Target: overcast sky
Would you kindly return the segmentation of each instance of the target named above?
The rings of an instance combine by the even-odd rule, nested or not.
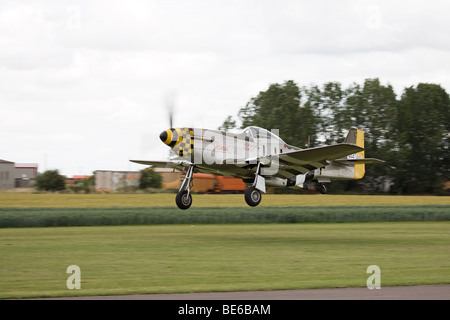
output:
[[[353,82],[362,83],[366,78],[378,77],[383,84],[391,84],[399,96],[405,87],[414,86],[420,82],[439,83],[450,93],[450,1],[401,1],[323,0],[319,1],[281,0],[213,0],[43,1],[0,0],[0,159],[23,163],[38,163],[40,172],[49,169],[58,169],[64,175],[89,174],[98,169],[139,170],[144,166],[130,163],[129,159],[161,160],[168,156],[168,148],[158,138],[161,131],[170,127],[165,106],[169,92],[175,97],[175,126],[192,126],[216,129],[228,115],[237,116],[238,110],[260,91],[266,90],[270,84],[293,80],[299,85],[322,84],[329,81],[339,81],[345,87]]]

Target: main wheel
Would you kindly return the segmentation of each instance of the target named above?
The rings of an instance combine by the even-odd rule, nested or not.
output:
[[[245,199],[246,203],[250,206],[256,206],[261,202],[262,196],[260,191],[254,187],[250,187],[245,190]]]
[[[190,193],[188,194],[187,190],[183,190],[185,191],[178,192],[176,196],[176,203],[179,208],[183,210],[185,210],[189,208],[191,206],[192,202],[192,197]]]

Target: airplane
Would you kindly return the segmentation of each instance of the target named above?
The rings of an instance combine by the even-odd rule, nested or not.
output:
[[[356,127],[351,128],[343,142],[337,144],[303,149],[286,143],[278,136],[278,130],[269,130],[255,126],[250,126],[239,132],[235,132],[183,127],[173,128],[171,122],[171,128],[161,132],[159,137],[162,142],[171,148],[171,156],[169,160],[158,161],[144,160],[129,160],[135,163],[156,167],[168,167],[187,171],[175,199],[177,206],[184,211],[192,205],[191,188],[193,184],[193,173],[197,172],[236,177],[241,178],[248,186],[244,194],[244,199],[249,206],[254,207],[261,203],[262,193],[266,193],[266,187],[282,187],[312,189],[317,185],[320,193],[326,193],[327,189],[325,185],[333,180],[351,180],[364,178],[366,164],[375,163],[384,163],[383,159],[365,158],[364,149],[364,132]]]

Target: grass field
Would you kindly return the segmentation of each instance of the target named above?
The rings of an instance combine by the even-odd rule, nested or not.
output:
[[[450,283],[450,222],[397,222],[389,223],[304,224],[187,225],[39,228],[0,229],[0,298],[151,293],[287,289],[333,287],[365,287],[368,276],[365,271],[369,265],[378,265],[381,270],[381,286]],[[66,286],[68,265],[78,265],[81,270],[81,290],[69,290]]]
[[[365,196],[341,195],[264,195],[262,204],[254,209],[246,205],[242,195],[194,195],[194,204],[189,210],[183,211],[178,209],[174,202],[174,194],[90,194],[86,195],[74,194],[0,194],[0,228],[11,227],[83,226],[112,225],[228,223],[292,223],[315,222],[369,222],[392,221],[450,221],[450,197],[422,196]]]
[[[450,221],[450,211],[448,206],[440,205],[431,205],[427,206],[325,206],[261,207],[256,208],[244,207],[205,207],[191,208],[185,212],[175,207],[121,207],[99,208],[0,208],[0,228],[77,226],[145,225],[176,224],[213,224],[266,223],[324,223],[410,221]]]
[[[180,211],[174,204],[174,194],[95,194],[81,195],[59,194],[0,194],[0,298],[102,295],[124,294],[289,289],[333,287],[365,287],[367,278],[366,267],[375,264],[381,268],[381,285],[450,284],[450,197],[305,195],[264,195],[261,205],[256,208],[247,207],[242,195],[194,195],[194,203],[190,210]],[[66,286],[67,275],[66,270],[69,265],[78,265],[81,270],[81,290],[69,290]],[[65,227],[32,227],[45,226],[78,225],[91,226]],[[398,221],[394,222],[363,222],[358,221]]]
[[[149,207],[164,206],[175,207],[175,194],[166,193],[160,194],[22,194],[0,193],[0,208],[23,207],[21,208],[39,207],[84,208],[127,207]],[[450,205],[450,197],[436,196],[393,196],[363,195],[282,195],[264,194],[260,206],[331,206],[392,206],[443,205]],[[193,207],[247,207],[243,194],[233,195],[225,195],[193,194]]]

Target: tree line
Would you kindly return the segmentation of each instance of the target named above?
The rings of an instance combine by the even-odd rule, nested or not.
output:
[[[399,98],[390,84],[382,84],[378,78],[365,79],[363,84],[354,83],[345,88],[338,82],[328,82],[322,85],[299,86],[292,80],[271,84],[268,89],[251,98],[245,106],[240,109],[237,116],[243,128],[253,125],[269,129],[278,129],[281,137],[286,142],[303,148],[342,142],[350,128],[354,126],[364,131],[366,156],[386,160],[386,165],[366,165],[366,176],[363,180],[334,182],[333,187],[345,191],[355,191],[375,193],[388,191],[397,194],[442,194],[444,183],[450,179],[450,96],[440,84],[424,83],[405,88]],[[227,130],[238,128],[237,122],[230,114],[218,129]]]

